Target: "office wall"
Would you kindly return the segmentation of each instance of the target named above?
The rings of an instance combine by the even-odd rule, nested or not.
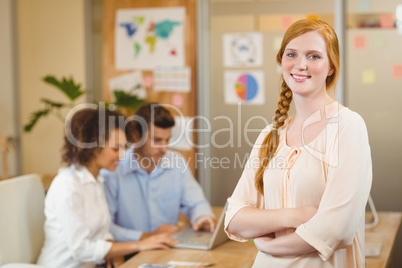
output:
[[[13,21],[14,19],[12,9],[13,11],[12,0],[0,0],[0,35],[2,38],[0,50],[0,79],[1,83],[0,90],[0,133],[5,137],[17,138],[18,135],[16,122],[17,116],[15,113],[16,107],[15,81],[14,78],[15,70],[14,55],[15,49],[14,44]],[[10,151],[7,158],[9,163],[9,175],[12,176],[17,174],[17,149]],[[3,164],[0,164],[0,177],[4,176]],[[0,163],[3,163],[2,155],[0,153]]]
[[[85,56],[84,27],[84,0],[18,0],[17,6],[18,28],[18,38],[20,101],[20,119],[22,123],[27,123],[31,112],[43,108],[39,101],[43,96],[56,101],[66,102],[66,98],[59,92],[41,81],[44,76],[52,74],[60,78],[64,76],[72,76],[85,87]],[[22,155],[23,173],[55,173],[61,165],[60,151],[62,146],[63,130],[63,122],[53,116],[49,116],[38,123],[31,133],[22,133]]]
[[[267,124],[271,122],[276,109],[279,98],[279,82],[280,74],[276,62],[277,45],[274,40],[281,39],[285,31],[282,26],[282,17],[291,17],[293,21],[304,18],[311,14],[318,14],[329,23],[333,25],[333,1],[306,0],[300,7],[299,1],[232,1],[210,0],[210,109],[211,133],[218,133],[220,129],[231,127],[225,120],[214,120],[220,116],[230,117],[233,125],[233,146],[220,147],[228,142],[229,137],[223,133],[215,135],[211,141],[210,153],[212,158],[215,157],[219,159],[228,158],[230,163],[230,168],[213,167],[210,169],[211,185],[211,201],[213,205],[223,205],[226,200],[232,193],[242,173],[247,156],[250,152],[253,144],[259,133]],[[223,66],[223,35],[227,33],[238,33],[241,32],[260,32],[263,36],[263,62],[261,67],[244,67],[228,68]],[[235,70],[263,71],[265,76],[264,83],[265,101],[264,105],[251,105],[243,104],[239,106],[232,104],[228,105],[224,101],[224,71],[237,71]],[[255,132],[244,133],[243,131],[246,127]],[[294,111],[292,106],[290,114]],[[249,120],[250,124],[246,125]]]
[[[401,107],[402,95],[402,78],[394,78],[392,74],[392,66],[402,64],[402,34],[398,33],[396,29],[370,28],[351,28],[347,30],[346,57],[346,87],[345,94],[346,104],[361,115],[366,123],[370,141],[373,165],[373,181],[371,194],[378,211],[402,211],[402,171],[401,167],[402,159],[402,122],[401,117],[402,111]],[[378,14],[395,14],[396,6],[402,3],[396,0],[372,1],[369,9],[365,11],[359,10],[358,0],[348,2],[348,13],[357,18],[362,15],[367,16]],[[402,252],[402,226],[397,237],[394,252],[394,267],[402,267],[402,255],[397,253]],[[356,37],[364,37],[366,44],[362,47],[357,48],[354,42]]]

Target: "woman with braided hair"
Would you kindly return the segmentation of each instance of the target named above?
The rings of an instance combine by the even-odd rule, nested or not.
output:
[[[371,155],[365,123],[359,115],[335,101],[327,91],[336,85],[339,69],[339,46],[335,31],[326,23],[320,20],[307,19],[296,22],[289,27],[285,34],[276,59],[282,68],[280,98],[273,122],[263,130],[257,139],[242,175],[232,195],[228,200],[229,204],[225,221],[225,230],[230,238],[239,241],[253,240],[259,251],[254,263],[254,267],[334,267],[345,268],[365,266],[364,244],[365,206],[370,192],[372,177]],[[293,100],[296,112],[293,116],[288,116],[289,106]]]

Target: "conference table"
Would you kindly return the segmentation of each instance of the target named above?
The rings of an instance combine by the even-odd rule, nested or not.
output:
[[[155,250],[145,251],[139,253],[124,263],[118,268],[130,268],[137,267],[144,263],[161,264],[167,264],[171,261],[204,262],[213,264],[213,268],[227,268],[231,267],[242,268],[251,268],[258,249],[250,242],[243,243],[232,241],[228,241],[223,244],[209,251],[200,250],[184,249]],[[373,237],[378,240],[380,238],[382,245],[379,257],[366,257],[366,268],[387,268],[392,267],[392,257],[395,239],[401,222],[402,216],[402,212],[378,212],[379,220],[378,224],[374,227],[366,230],[366,243],[371,243]],[[215,215],[220,215],[222,208],[217,206],[214,210]],[[367,213],[366,218],[371,216]]]

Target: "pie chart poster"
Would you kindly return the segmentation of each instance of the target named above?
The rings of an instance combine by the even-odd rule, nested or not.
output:
[[[243,104],[256,105],[261,105],[265,104],[265,98],[264,75],[263,71],[224,71],[224,91],[225,104],[238,104],[239,102]]]

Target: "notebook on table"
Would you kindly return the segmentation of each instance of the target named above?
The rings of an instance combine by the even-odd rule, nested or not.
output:
[[[190,227],[182,230],[172,235],[172,237],[180,242],[173,247],[180,248],[185,248],[205,250],[210,250],[221,244],[229,239],[224,231],[224,220],[225,214],[227,207],[227,202],[226,202],[215,228],[214,232],[212,233],[209,231],[195,231]]]

